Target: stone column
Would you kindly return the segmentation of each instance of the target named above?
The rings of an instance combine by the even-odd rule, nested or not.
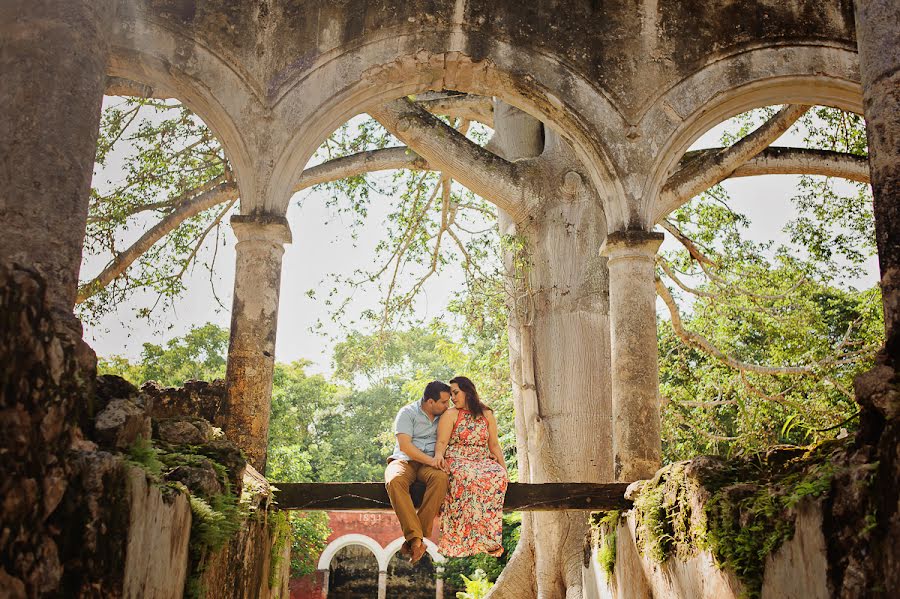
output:
[[[437,566],[436,571],[437,576],[435,582],[435,599],[443,599],[444,595],[444,585],[443,572],[444,570],[442,566]]]
[[[875,227],[879,258],[886,332],[885,352],[895,367],[900,367],[900,10],[896,0],[855,0],[855,17],[867,134],[874,203]]]
[[[327,599],[329,590],[329,585],[330,569],[325,569],[316,571],[321,575],[321,599]]]
[[[83,244],[108,55],[107,36],[115,11],[113,0],[3,0],[0,7],[0,131],[0,257],[37,269],[45,276],[50,303],[68,313],[74,305]]]
[[[378,576],[377,599],[386,599],[387,579],[387,571],[379,571]]]
[[[237,238],[235,280],[230,340],[226,376],[228,405],[224,429],[226,436],[245,451],[251,464],[261,473],[265,473],[267,441],[274,366],[274,360],[282,260],[285,243],[291,243],[291,231],[284,216],[262,215],[234,215],[230,222]]]
[[[661,452],[656,315],[655,266],[656,253],[663,239],[663,233],[639,231],[625,231],[609,234],[600,252],[608,258],[612,396],[614,473],[616,480],[625,482],[650,478],[661,465]]]

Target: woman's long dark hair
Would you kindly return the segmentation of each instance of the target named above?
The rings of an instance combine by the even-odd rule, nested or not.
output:
[[[463,376],[459,376],[449,380],[450,384],[457,384],[460,390],[464,392],[466,397],[466,408],[476,418],[482,415],[485,410],[492,410],[482,402],[474,384],[469,378]]]

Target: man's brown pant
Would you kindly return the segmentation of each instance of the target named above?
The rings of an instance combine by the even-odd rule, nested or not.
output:
[[[388,465],[385,472],[386,487],[393,508],[399,520],[405,538],[408,542],[415,538],[423,539],[431,534],[433,522],[448,491],[449,479],[446,472],[418,462],[412,461],[393,460]],[[410,495],[410,485],[417,480],[424,482],[427,488],[421,505],[417,513]]]

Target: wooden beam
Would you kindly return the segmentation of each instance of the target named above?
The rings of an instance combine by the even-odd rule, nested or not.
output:
[[[540,484],[510,483],[504,503],[504,511],[534,511],[587,510],[598,511],[630,508],[632,503],[623,497],[629,483],[546,483]],[[272,486],[276,488],[275,501],[281,510],[316,510],[331,511],[354,510],[386,510],[391,508],[384,483],[284,483],[272,482]],[[424,492],[424,485],[417,483],[410,488],[414,503],[418,506]]]

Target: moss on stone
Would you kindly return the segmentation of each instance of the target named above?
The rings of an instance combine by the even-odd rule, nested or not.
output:
[[[146,471],[152,481],[158,483],[165,465],[160,459],[160,452],[149,439],[139,437],[127,448],[126,458],[127,462],[131,464],[139,467]]]
[[[278,583],[281,564],[285,547],[291,540],[292,534],[292,528],[290,524],[288,514],[282,511],[274,511],[269,514],[269,527],[272,535],[269,574],[269,587],[272,588]]]
[[[616,557],[617,529],[622,512],[618,510],[592,513],[592,531],[594,535],[594,544],[598,547],[597,558],[598,562],[608,577],[612,577],[614,572]]]
[[[127,449],[126,462],[142,468],[153,483],[159,485],[166,496],[183,493],[188,496],[192,514],[189,548],[190,562],[189,573],[185,588],[185,596],[194,599],[199,599],[207,596],[202,579],[209,555],[222,549],[250,516],[248,508],[234,492],[233,482],[240,473],[231,472],[228,467],[214,459],[221,453],[218,447],[213,447],[186,445],[177,447],[149,440],[139,439]],[[212,467],[224,490],[221,494],[205,497],[193,493],[180,481],[165,482],[165,474],[181,466]]]
[[[686,558],[700,550],[709,550],[721,568],[733,571],[744,586],[744,595],[749,598],[760,597],[766,558],[793,536],[798,503],[808,497],[820,497],[829,491],[835,468],[830,459],[837,446],[832,443],[808,448],[780,447],[763,454],[757,454],[730,460],[708,457],[672,464],[662,469],[639,492],[634,501],[638,545],[643,553],[658,562],[674,557]]]

